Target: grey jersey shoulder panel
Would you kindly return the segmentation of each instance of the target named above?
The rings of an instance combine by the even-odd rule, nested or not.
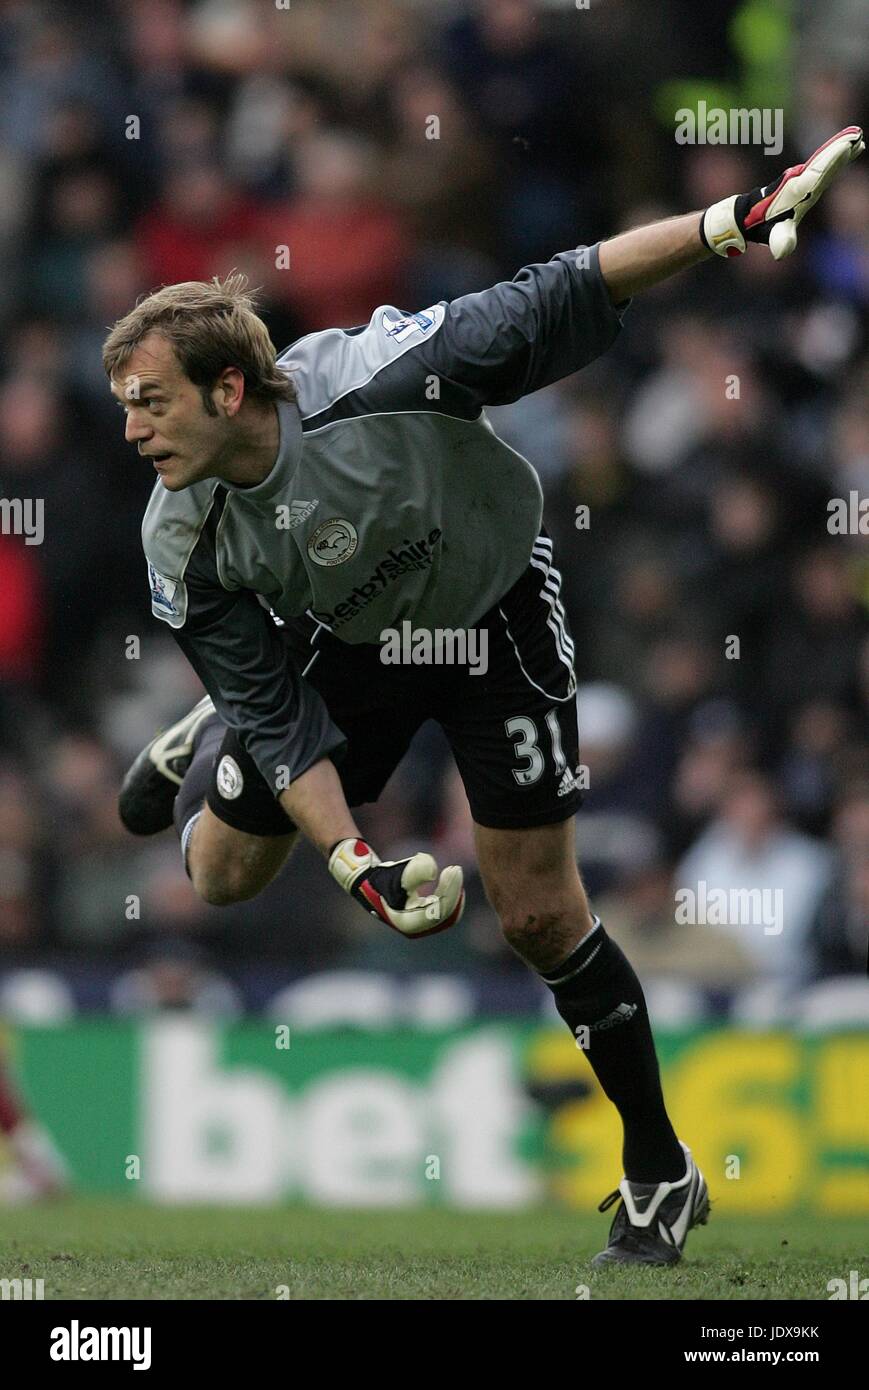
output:
[[[294,344],[277,358],[278,366],[292,378],[296,386],[304,428],[308,429],[328,422],[329,411],[337,400],[346,400],[351,394],[362,390],[390,364],[398,362],[416,347],[422,337],[438,331],[444,320],[448,306],[445,302],[420,313],[408,314],[392,305],[379,305],[366,326],[350,331],[331,329],[309,335]]]

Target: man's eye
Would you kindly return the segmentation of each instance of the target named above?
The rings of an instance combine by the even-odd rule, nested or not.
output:
[[[123,412],[125,416],[129,414],[131,409],[143,407],[158,412],[162,409],[163,402],[150,396],[146,396],[139,398],[131,398],[124,402],[118,401],[118,406]]]

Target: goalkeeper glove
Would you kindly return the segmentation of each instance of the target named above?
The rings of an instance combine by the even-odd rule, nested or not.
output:
[[[775,182],[746,194],[729,197],[713,205],[703,213],[700,230],[701,240],[708,249],[723,257],[731,257],[744,253],[747,242],[766,243],[776,261],[792,253],[797,243],[797,229],[803,217],[841,170],[864,151],[863,131],[858,127],[850,125],[828,140],[803,163],[787,169]]]
[[[367,911],[403,935],[416,938],[440,932],[457,923],[463,912],[465,899],[462,870],[457,866],[446,867],[438,878],[437,864],[430,854],[418,853],[404,860],[382,862],[369,845],[360,839],[350,837],[340,841],[332,848],[329,859],[329,871],[338,883]],[[435,892],[422,898],[417,891],[422,884],[437,879]]]

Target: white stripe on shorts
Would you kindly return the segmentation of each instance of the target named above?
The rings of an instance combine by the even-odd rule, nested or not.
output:
[[[560,659],[572,670],[575,651],[574,645],[565,628],[565,612],[560,600],[561,573],[551,565],[551,542],[548,542],[549,554],[543,547],[542,542],[546,542],[548,538],[540,537],[533,547],[530,564],[544,574],[544,582],[539,594],[549,605],[551,611],[547,623],[553,632]]]

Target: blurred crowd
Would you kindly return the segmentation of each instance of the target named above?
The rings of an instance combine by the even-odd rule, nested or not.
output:
[[[163,626],[152,621],[138,529],[152,480],[128,445],[99,363],[106,328],[156,285],[243,269],[256,286],[277,348],[316,328],[363,324],[380,302],[412,310],[510,278],[522,265],[762,183],[865,112],[869,9],[846,1],[593,0],[589,9],[544,0],[89,0],[86,6],[3,0],[0,16],[0,498],[44,500],[44,543],[0,532],[0,1011],[50,1017],[77,1008],[192,1007],[222,1012],[290,1005],[318,1019],[340,994],[374,1019],[404,1017],[393,983],[406,977],[413,1018],[458,1019],[471,1008],[535,1007],[536,984],[503,944],[475,874],[467,804],[438,729],[425,727],[381,801],[360,818],[384,856],[425,845],[469,871],[469,910],[463,928],[412,948],[371,927],[304,846],[275,884],[253,902],[216,910],[195,899],[172,835],[134,842],[115,813],[120,775],[144,742],[198,699],[200,685]],[[578,855],[597,909],[674,1016],[741,993],[744,1001],[866,973],[869,912],[869,546],[854,519],[869,491],[869,162],[855,165],[803,228],[798,254],[779,265],[760,247],[735,262],[706,264],[635,300],[615,348],[582,374],[490,415],[496,428],[539,469],[577,651],[581,745],[590,787],[577,826]],[[723,93],[728,103],[769,91],[784,111],[785,148],[774,161],[756,146],[677,145],[673,133],[678,94]],[[782,890],[784,928],[674,920],[674,892],[702,881],[720,888]],[[829,502],[856,499],[849,531],[831,531]],[[333,987],[324,1005],[312,973],[327,970]]]

